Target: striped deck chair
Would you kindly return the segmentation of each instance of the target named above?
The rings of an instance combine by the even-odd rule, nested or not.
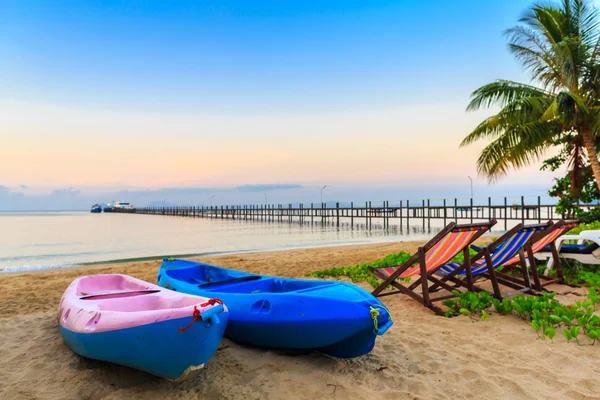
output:
[[[433,302],[439,300],[429,297],[429,281],[446,289],[452,290],[451,286],[435,277],[433,273],[463,250],[465,256],[465,260],[469,261],[469,245],[495,225],[497,220],[493,219],[486,223],[459,225],[453,222],[449,224],[414,254],[411,258],[401,265],[395,266],[375,268],[368,269],[384,282],[371,293],[375,296],[382,296],[400,293],[407,294],[425,306],[439,314],[443,314],[441,309],[433,305]],[[396,279],[416,276],[421,276],[408,286],[401,285]],[[390,285],[398,290],[382,293]],[[421,285],[421,294],[414,291]]]
[[[469,263],[449,263],[440,267],[437,274],[442,276],[442,281],[451,280],[459,276],[467,276],[467,288],[471,291],[483,291],[472,283],[481,278],[487,278],[491,281],[495,297],[502,298],[499,284],[512,288],[518,291],[531,291],[531,285],[521,284],[521,280],[500,272],[496,269],[509,265],[520,264],[523,273],[527,274],[527,266],[525,256],[525,249],[527,244],[538,235],[538,237],[544,237],[552,225],[551,221],[545,224],[526,225],[518,224],[492,243],[484,248],[471,258]],[[435,285],[430,290],[440,290],[439,286]]]
[[[533,278],[533,286],[537,291],[541,291],[548,285],[555,283],[565,283],[564,276],[560,263],[558,251],[556,245],[556,239],[565,234],[583,222],[583,218],[573,220],[561,220],[552,225],[546,231],[538,233],[527,242],[525,246],[525,251],[530,268],[531,274]],[[557,274],[557,278],[550,278],[539,274],[537,270],[537,263],[534,254],[545,248],[546,246],[550,247],[553,258],[555,260],[555,269]],[[514,266],[521,261],[515,257],[506,262],[504,265],[509,268]],[[524,275],[524,284],[530,284],[528,276]],[[543,284],[540,280],[544,280]]]

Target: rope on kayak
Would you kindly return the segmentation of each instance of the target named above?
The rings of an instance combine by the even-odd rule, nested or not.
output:
[[[213,298],[215,299],[209,299],[207,302],[200,305],[201,307],[205,307],[211,305],[219,304],[223,305],[223,301],[217,298]]]
[[[380,314],[379,308],[383,309],[384,310],[389,314],[389,310],[384,306],[380,304],[375,304],[375,306],[369,306],[371,318],[373,319],[374,327],[374,331],[376,335],[378,331],[378,318]]]
[[[197,321],[201,321],[202,319],[200,312],[200,310],[198,310],[196,305],[194,305],[193,318],[193,320],[185,327],[181,328],[177,328],[179,332],[182,332],[188,329]],[[210,305],[213,306],[216,304],[223,304],[223,301],[219,299],[215,298],[216,299],[210,299],[205,303],[200,304],[201,307],[205,307]]]
[[[196,308],[198,307],[194,306],[193,316],[193,320],[185,327],[181,328],[177,328],[179,332],[182,332],[190,328],[196,321],[200,321],[201,320],[200,311]]]
[[[378,322],[379,310],[371,306],[370,307],[370,314],[372,319],[373,319],[375,333],[376,332],[378,331]]]

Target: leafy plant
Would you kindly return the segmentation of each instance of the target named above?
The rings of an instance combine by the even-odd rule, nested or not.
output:
[[[382,281],[376,278],[368,269],[368,267],[379,268],[400,265],[407,261],[411,256],[409,252],[402,251],[395,254],[391,254],[375,262],[345,267],[332,268],[327,270],[309,272],[305,275],[320,278],[345,276],[351,279],[352,282],[367,281],[371,286],[375,287],[379,286]]]
[[[492,295],[487,292],[480,292],[476,293],[470,292],[460,292],[456,290],[452,292],[457,298],[442,300],[442,304],[449,308],[445,312],[445,317],[451,317],[459,315],[467,315],[473,317],[479,317],[483,320],[487,320],[489,317],[486,310],[492,305]]]
[[[581,332],[590,339],[593,345],[600,336],[600,317],[594,314],[596,305],[600,303],[600,296],[597,289],[593,287],[589,289],[587,300],[570,305],[564,305],[555,299],[555,293],[544,292],[540,297],[519,295],[512,298],[500,300],[493,298],[487,293],[475,293],[469,292],[463,293],[453,292],[458,298],[442,301],[447,307],[446,316],[451,317],[459,315],[479,316],[483,319],[488,319],[489,314],[486,310],[493,304],[495,311],[501,314],[514,314],[528,322],[540,338],[544,339],[548,338],[553,340],[559,328],[568,341],[574,340],[580,345],[578,337]]]
[[[581,224],[574,228],[569,231],[568,234],[578,234],[583,231],[588,230],[599,230],[600,228],[600,221],[591,221],[593,222],[588,222]]]

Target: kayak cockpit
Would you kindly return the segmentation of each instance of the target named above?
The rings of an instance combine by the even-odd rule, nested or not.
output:
[[[143,292],[149,290],[154,290],[148,285],[146,285],[141,281],[130,279],[123,275],[97,275],[84,277],[79,280],[76,287],[75,294],[80,297],[84,297],[92,295],[101,294],[133,292]]]
[[[219,282],[232,281],[241,278],[251,277],[255,275],[239,271],[230,270],[206,264],[193,263],[182,260],[177,260],[175,261],[169,262],[169,266],[173,265],[176,267],[166,269],[165,273],[171,278],[192,284],[198,285],[209,284]],[[185,268],[180,267],[180,265],[186,266],[190,265],[189,267]]]
[[[282,293],[297,292],[317,289],[334,284],[334,282],[301,280],[297,279],[283,279],[270,277],[256,276],[252,276],[245,278],[237,278],[230,281],[224,281],[213,284],[199,285],[204,290],[211,291],[215,291],[227,293]]]
[[[99,300],[96,304],[98,310],[121,312],[130,312],[168,310],[172,310],[198,305],[199,299],[193,296],[177,297],[166,297],[154,295],[149,296],[141,296],[135,299],[135,301],[124,301],[120,298],[116,298],[103,300]]]
[[[78,298],[81,300],[97,300],[117,298],[123,298],[151,294],[160,292],[160,290],[153,290],[134,290],[116,291],[96,292],[87,294]]]

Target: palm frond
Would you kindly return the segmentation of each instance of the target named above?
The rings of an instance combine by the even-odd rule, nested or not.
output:
[[[484,148],[481,153],[477,161],[477,169],[479,174],[487,176],[490,182],[495,182],[506,175],[512,169],[517,169],[530,165],[543,157],[547,149],[553,145],[553,135],[548,135],[548,132],[554,129],[553,125],[549,123],[532,122],[519,127],[507,132]]]
[[[549,96],[551,93],[537,87],[508,80],[499,80],[483,86],[473,92],[471,96],[472,98],[467,108],[467,111],[474,111],[486,107],[490,107],[496,105],[503,107],[508,104],[518,99]]]
[[[563,151],[569,150],[568,166],[573,172],[573,186],[578,184],[577,177],[587,153],[582,146],[567,144],[563,139],[567,136],[580,140],[580,132],[591,132],[600,139],[600,10],[594,7],[591,0],[560,0],[560,3],[536,3],[524,13],[518,25],[506,31],[509,50],[520,64],[532,74],[534,86],[506,80],[499,80],[483,86],[473,92],[466,111],[472,111],[487,107],[497,106],[501,108],[499,112],[483,121],[462,140],[461,147],[483,139],[491,141],[482,151],[477,161],[478,172],[487,176],[493,182],[507,174],[510,169],[521,168],[539,160],[550,146],[563,145]],[[600,176],[595,176],[600,187]],[[587,160],[592,163],[598,160]]]
[[[517,126],[540,120],[540,116],[545,112],[552,103],[552,98],[544,96],[542,97],[532,97],[517,99],[506,105],[500,112],[493,116],[486,119],[481,123],[468,135],[463,140],[459,146],[462,147],[469,145],[476,141],[486,138],[494,138],[504,134],[505,131],[513,129]]]

